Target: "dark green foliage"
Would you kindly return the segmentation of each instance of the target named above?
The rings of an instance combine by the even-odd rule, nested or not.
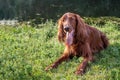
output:
[[[94,24],[101,25],[105,25],[108,21],[113,23],[114,24],[120,25],[120,18],[114,17],[95,17],[97,18],[93,17],[83,17],[84,21],[88,24]],[[117,28],[119,28],[118,26]]]
[[[79,1],[73,0],[68,0],[70,1],[62,0],[0,0],[0,19],[13,19],[13,18],[21,20],[36,19],[42,21],[40,20],[52,19],[56,20],[57,19],[66,12],[74,12],[80,14],[82,16],[91,16],[89,17],[93,16],[95,17],[100,16],[115,16],[120,17],[120,10],[119,3],[120,5],[120,0],[91,0],[93,1],[89,0],[77,0]]]

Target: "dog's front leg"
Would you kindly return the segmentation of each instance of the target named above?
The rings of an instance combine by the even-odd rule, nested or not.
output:
[[[86,68],[88,64],[88,62],[92,62],[94,60],[93,55],[90,49],[90,46],[86,43],[84,46],[83,44],[81,49],[83,53],[84,54],[82,54],[84,59],[83,59],[82,63],[78,66],[77,71],[76,70],[75,74],[80,74],[80,75],[84,74]]]
[[[59,59],[54,62],[54,63],[47,67],[46,68],[45,70],[47,71],[54,68],[57,68],[59,64],[60,64],[64,61],[68,59],[68,56],[66,55],[62,55]]]
[[[90,61],[86,58],[84,58],[84,60],[82,62],[78,67],[76,72],[74,73],[78,75],[80,75],[78,74],[83,75],[84,74],[87,64],[88,66],[88,61]]]
[[[69,58],[70,55],[69,46],[66,46],[64,52],[61,57],[52,64],[44,69],[47,71],[51,69],[56,68],[57,68],[59,64],[60,64],[64,61],[68,60],[70,57]]]

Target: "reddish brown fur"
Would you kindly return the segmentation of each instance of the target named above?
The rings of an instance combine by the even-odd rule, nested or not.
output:
[[[72,18],[75,21],[65,23],[68,24],[70,24],[73,28],[74,29],[75,29],[73,44],[69,46],[68,45],[64,45],[66,46],[64,51],[61,57],[55,62],[51,65],[46,68],[46,70],[48,70],[56,67],[61,63],[66,60],[74,56],[79,56],[77,57],[82,56],[84,58],[82,63],[78,66],[77,71],[74,73],[79,74],[81,74],[81,76],[84,72],[87,65],[89,61],[93,61],[93,57],[94,53],[101,51],[101,50],[106,48],[107,47],[109,43],[107,38],[106,38],[105,34],[100,31],[99,30],[84,23],[82,19],[79,15],[72,13],[66,13],[59,19],[58,28],[58,40],[61,42],[65,43],[66,34],[63,29],[63,25],[66,19]],[[69,15],[69,18],[68,17]]]

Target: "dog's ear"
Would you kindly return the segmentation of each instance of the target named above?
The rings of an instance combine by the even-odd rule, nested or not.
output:
[[[76,38],[78,41],[85,42],[86,39],[88,35],[87,36],[87,31],[86,26],[84,22],[81,17],[77,14],[75,15],[76,17]]]
[[[63,29],[63,17],[65,16],[62,16],[58,21],[58,39],[60,42],[64,42],[65,37],[65,33]]]

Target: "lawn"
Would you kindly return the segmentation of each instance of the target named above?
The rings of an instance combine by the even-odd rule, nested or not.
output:
[[[110,43],[109,47],[105,50],[102,51],[98,54],[96,54],[96,61],[92,63],[91,62],[88,68],[87,66],[87,70],[86,73],[82,76],[75,75],[74,72],[79,64],[81,63],[82,59],[83,58],[77,58],[75,57],[71,60],[67,62],[64,62],[56,69],[51,70],[47,72],[43,69],[47,66],[56,60],[61,54],[64,49],[64,48],[63,44],[59,43],[57,39],[57,24],[51,21],[46,21],[46,23],[43,23],[36,26],[38,27],[32,27],[34,26],[24,24],[20,24],[16,26],[0,26],[0,79],[3,80],[120,80],[120,26],[119,21],[117,22],[112,21],[108,20],[110,21],[105,21],[105,23],[104,24],[92,23],[90,25],[94,26],[103,32],[108,36]]]

